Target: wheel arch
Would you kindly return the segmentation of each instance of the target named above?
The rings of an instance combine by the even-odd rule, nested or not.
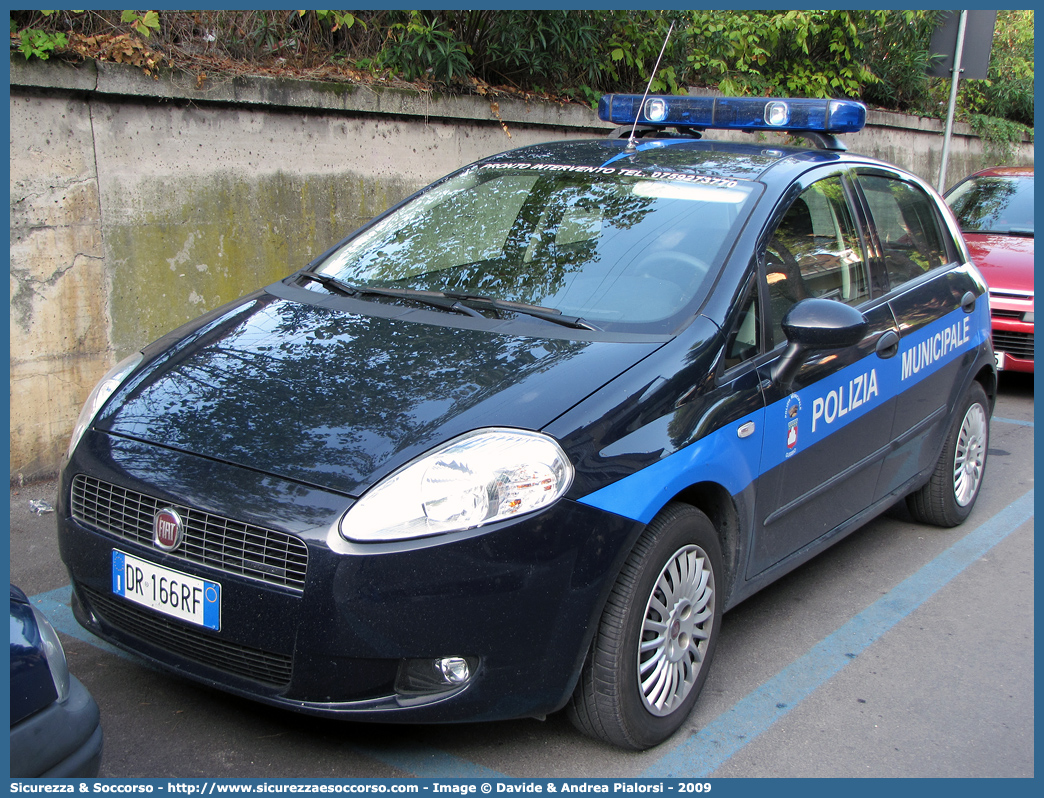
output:
[[[604,591],[592,607],[589,626],[590,630],[575,670],[577,677],[590,650],[598,620],[603,614],[612,587],[645,528],[670,505],[678,503],[686,504],[704,513],[716,531],[721,548],[724,573],[723,595],[725,600],[722,608],[728,608],[742,573],[743,533],[744,523],[736,501],[727,488],[718,482],[704,480],[687,486],[649,510],[650,519],[635,531],[631,540],[620,548],[613,568],[607,575]]]
[[[681,502],[691,505],[705,514],[716,530],[721,547],[725,577],[724,594],[727,607],[734,590],[738,576],[741,572],[741,520],[734,498],[725,487],[718,483],[704,480],[688,487],[671,499],[672,502]]]
[[[995,406],[998,386],[998,379],[997,372],[988,365],[983,365],[975,375],[974,380],[981,384],[990,402],[990,410],[991,416]]]
[[[719,532],[706,512],[676,496],[660,507],[626,555],[624,566],[611,589],[609,599],[595,627],[567,707],[570,720],[582,733],[630,750],[644,750],[663,741],[684,723],[706,680],[718,636],[725,595],[717,580],[725,571],[721,558]]]

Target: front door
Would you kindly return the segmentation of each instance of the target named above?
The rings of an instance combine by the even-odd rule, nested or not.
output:
[[[811,182],[788,207],[768,243],[761,268],[777,356],[759,368],[767,405],[764,441],[755,520],[755,535],[747,576],[752,577],[815,541],[867,508],[872,502],[891,433],[895,404],[881,377],[880,362],[895,356],[896,348],[883,334],[897,329],[888,303],[870,298],[865,243],[853,218],[850,187],[840,174]],[[787,391],[772,380],[772,370],[786,343],[779,323],[792,305],[808,296],[832,299],[857,307],[870,322],[866,337],[854,347],[813,354],[800,371]]]

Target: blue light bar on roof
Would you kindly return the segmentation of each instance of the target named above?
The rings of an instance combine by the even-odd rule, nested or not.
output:
[[[643,95],[606,94],[599,101],[598,115],[601,120],[620,125],[645,124],[661,126],[684,126],[705,129],[801,131],[816,131],[829,134],[859,131],[865,126],[867,108],[860,102],[849,100],[835,100],[756,98],[720,98],[677,96],[649,96],[642,105]]]

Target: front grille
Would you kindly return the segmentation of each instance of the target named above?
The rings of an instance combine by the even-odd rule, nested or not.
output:
[[[989,295],[991,299],[1010,299],[1028,301],[1033,301],[1035,295],[1026,292],[1000,289],[989,289]]]
[[[237,644],[215,637],[171,620],[112,595],[81,587],[83,593],[96,613],[111,626],[161,649],[210,667],[268,685],[280,687],[289,683],[292,670],[292,657]]]
[[[171,505],[151,497],[84,475],[77,475],[73,481],[71,505],[73,518],[81,523],[146,546],[152,546],[154,516],[158,509],[173,506],[181,518],[184,526],[183,540],[179,548],[169,554],[179,559],[212,567],[218,570],[303,592],[307,567],[308,551],[304,543],[296,537],[178,505]]]
[[[1033,334],[1007,331],[993,330],[992,334],[994,349],[1007,353],[1015,357],[1032,360],[1034,348]]]
[[[1016,310],[992,309],[991,314],[992,318],[1007,319],[1021,321],[1025,311]]]

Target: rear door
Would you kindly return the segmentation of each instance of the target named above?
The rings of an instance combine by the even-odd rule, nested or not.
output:
[[[895,317],[901,338],[898,357],[880,374],[896,397],[896,409],[890,436],[892,449],[885,461],[875,493],[875,499],[902,493],[919,474],[934,466],[949,419],[949,411],[969,377],[978,346],[982,343],[982,329],[988,329],[988,302],[973,271],[961,262],[961,252],[942,219],[938,202],[916,181],[886,170],[860,169],[856,177],[858,192],[872,221],[870,232],[873,267],[887,287],[886,299]]]

